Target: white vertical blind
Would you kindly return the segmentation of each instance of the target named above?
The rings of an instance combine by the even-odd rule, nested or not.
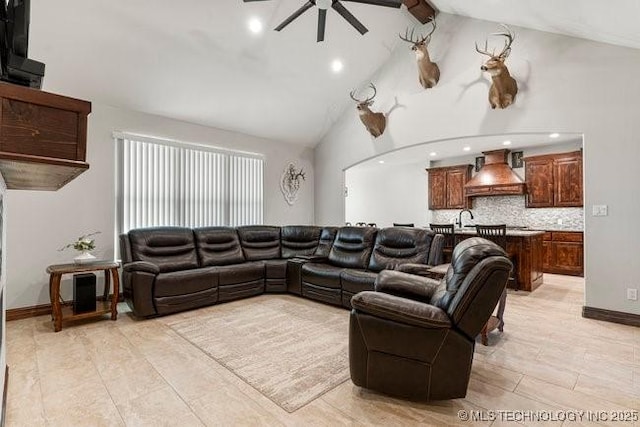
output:
[[[117,138],[119,152],[118,156],[119,178],[118,213],[120,233],[136,228],[159,226],[177,226],[196,227],[222,225],[238,225],[263,224],[263,159],[241,153],[216,151],[203,147],[172,142],[127,138]]]

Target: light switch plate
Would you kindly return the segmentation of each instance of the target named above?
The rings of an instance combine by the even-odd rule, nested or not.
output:
[[[592,208],[592,216],[607,216],[608,214],[608,206],[606,205],[593,205]]]

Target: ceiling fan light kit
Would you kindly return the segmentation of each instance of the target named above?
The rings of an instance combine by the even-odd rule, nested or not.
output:
[[[364,35],[368,30],[361,22],[342,5],[342,2],[351,2],[395,8],[400,8],[402,4],[402,0],[309,0],[274,29],[280,31],[315,5],[318,9],[317,42],[324,41],[327,13],[329,8],[333,9],[339,14],[361,34]],[[242,0],[246,2],[266,1],[264,0]]]

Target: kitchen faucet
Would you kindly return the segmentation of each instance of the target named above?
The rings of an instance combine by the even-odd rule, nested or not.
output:
[[[468,212],[470,215],[470,219],[473,220],[474,218],[473,213],[468,209],[464,209],[459,212],[457,224],[461,228],[463,227],[462,220],[462,215],[464,212]]]

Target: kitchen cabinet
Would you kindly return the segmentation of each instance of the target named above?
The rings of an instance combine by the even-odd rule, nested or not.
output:
[[[519,289],[525,291],[533,291],[543,283],[544,261],[544,232],[540,231],[513,231],[507,230],[506,243],[507,247],[507,251],[511,256],[514,262],[515,273],[513,274],[516,279]],[[477,235],[476,230],[456,230],[456,244],[463,240]],[[514,284],[509,283],[509,287],[515,287]]]
[[[465,196],[465,184],[470,180],[471,176],[472,165],[459,165],[455,166],[432,168],[427,169],[428,174],[429,202],[429,210],[446,209],[463,209],[471,207],[471,200]]]
[[[87,119],[91,109],[91,103],[30,88],[6,83],[0,83],[0,172],[3,176],[8,189],[49,190],[57,190],[89,168],[86,158]]]
[[[584,272],[584,267],[583,232],[552,231],[546,232],[543,236],[543,271],[547,273],[561,274],[579,276],[583,276]]]
[[[582,151],[575,152],[525,157],[525,179],[528,190],[526,204],[527,208],[550,207],[583,207]]]

